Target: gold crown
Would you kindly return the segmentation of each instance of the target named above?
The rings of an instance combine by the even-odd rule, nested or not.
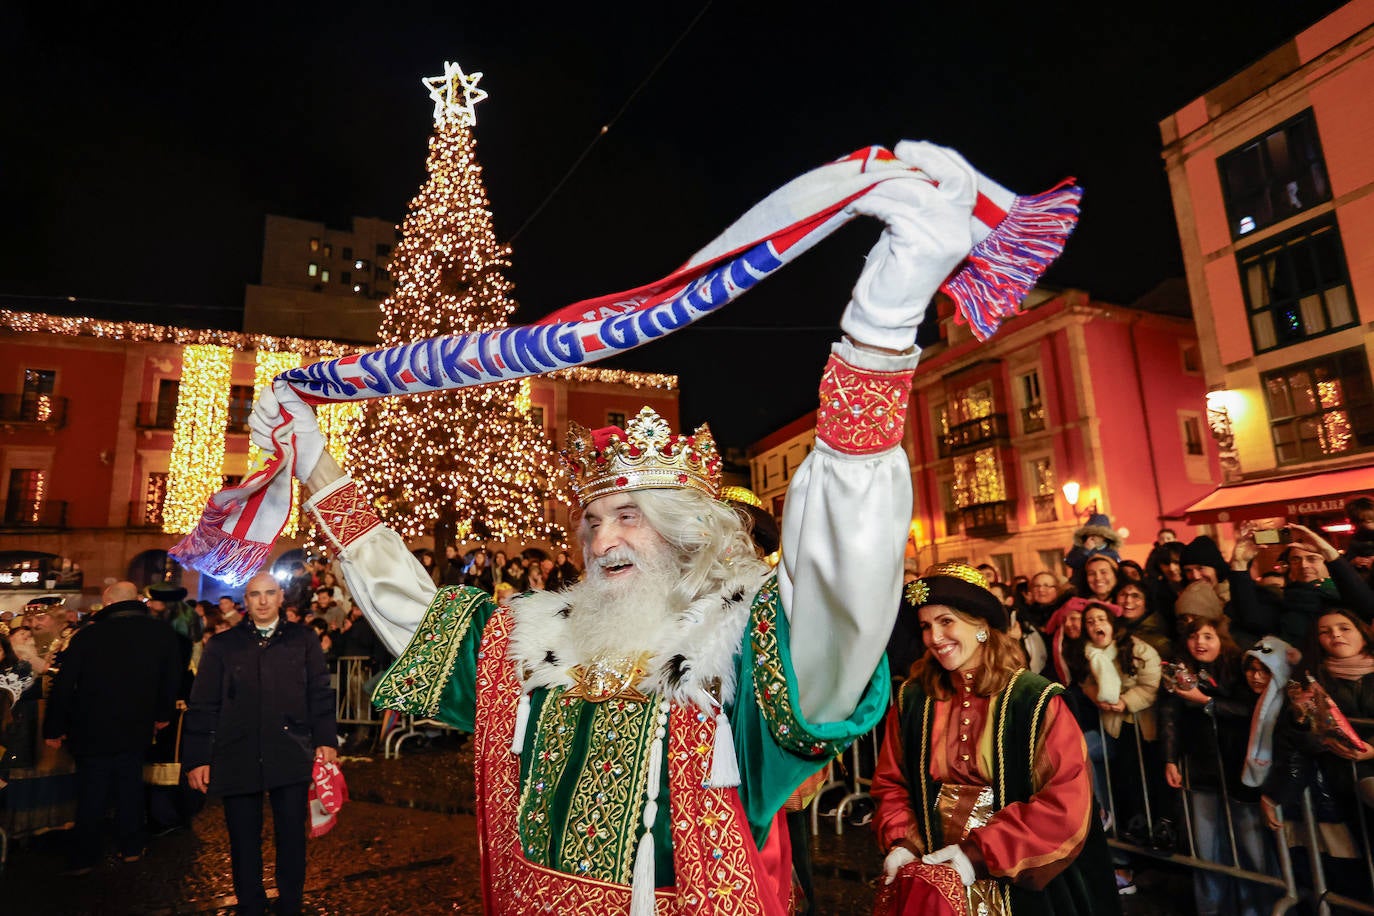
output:
[[[667,423],[647,405],[621,430],[614,426],[592,431],[574,422],[569,424],[566,449],[561,454],[571,473],[573,489],[582,507],[607,494],[655,488],[695,489],[714,499],[719,491],[720,457],[708,426],[704,423],[691,435],[674,435]]]

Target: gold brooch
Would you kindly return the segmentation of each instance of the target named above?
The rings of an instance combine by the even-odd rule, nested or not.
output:
[[[636,688],[647,672],[647,654],[636,657],[597,658],[588,665],[576,665],[569,671],[576,683],[564,696],[581,698],[591,703],[601,703],[615,698],[638,703],[647,702],[649,698]]]
[[[916,579],[909,583],[905,587],[905,595],[909,603],[915,606],[923,605],[929,599],[929,587],[924,579]]]

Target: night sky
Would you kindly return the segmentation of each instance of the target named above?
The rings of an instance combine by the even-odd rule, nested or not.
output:
[[[1126,305],[1183,269],[1160,152],[1158,122],[1341,4],[1331,3],[988,4],[832,4],[835,15],[803,14],[801,4],[665,3],[314,4],[5,4],[0,16],[5,121],[0,143],[1,306],[47,310],[47,296],[111,300],[128,305],[75,304],[70,310],[164,323],[239,328],[244,285],[258,280],[264,213],[276,213],[347,228],[353,214],[399,220],[422,181],[432,107],[420,82],[450,59],[484,74],[476,135],[499,238],[512,241],[518,320],[531,320],[569,302],[650,282],[678,265],[760,197],[801,172],[864,145],[921,137],[956,147],[983,171],[1016,190],[1035,193],[1072,174],[1087,190],[1080,229],[1044,282]],[[684,421],[710,420],[720,442],[742,447],[810,409],[825,352],[878,223],[854,223],[739,302],[680,334],[625,356],[617,366],[681,374]],[[551,200],[556,185],[607,122],[613,124]]]

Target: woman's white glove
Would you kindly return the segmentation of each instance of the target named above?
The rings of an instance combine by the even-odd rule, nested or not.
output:
[[[303,480],[313,471],[324,450],[324,438],[313,411],[286,382],[274,382],[271,386],[264,388],[249,417],[250,436],[253,442],[266,452],[288,454],[294,443],[295,458],[292,470],[296,477]]]
[[[892,884],[901,868],[916,860],[916,855],[903,845],[897,845],[886,856],[883,865],[883,870],[886,877],[885,884]]]
[[[958,845],[952,844],[921,857],[924,864],[947,864],[956,869],[964,886],[970,886],[977,880],[972,862]]]
[[[977,192],[975,171],[957,152],[926,142],[904,141],[894,147],[895,156],[936,181],[936,185],[917,175],[886,180],[848,206],[849,213],[876,217],[887,224],[877,244],[871,250],[841,320],[841,327],[851,338],[865,344],[903,351],[914,344],[918,327],[934,294],[972,249],[972,214]]]

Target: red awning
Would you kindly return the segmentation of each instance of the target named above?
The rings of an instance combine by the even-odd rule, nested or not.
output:
[[[1199,525],[1259,518],[1315,515],[1343,511],[1345,502],[1357,495],[1374,495],[1374,467],[1360,467],[1222,486],[1187,508],[1186,513],[1188,524]]]

